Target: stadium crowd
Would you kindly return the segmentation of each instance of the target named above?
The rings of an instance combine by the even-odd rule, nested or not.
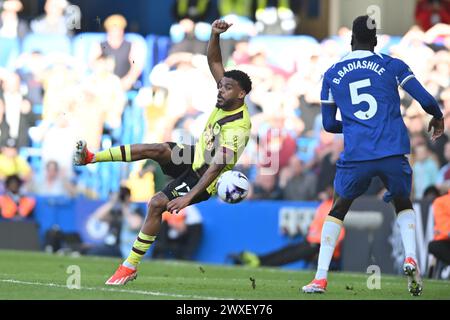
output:
[[[0,178],[3,183],[12,175],[19,177],[26,192],[53,195],[74,196],[78,194],[105,199],[123,183],[130,187],[133,201],[145,201],[162,186],[164,178],[156,169],[146,170],[142,164],[116,164],[75,169],[72,165],[73,146],[77,138],[84,138],[92,150],[96,150],[118,144],[163,141],[195,142],[201,132],[205,119],[216,100],[216,86],[209,72],[205,55],[206,43],[204,25],[183,18],[171,30],[173,43],[167,55],[146,74],[144,70],[146,57],[138,44],[125,38],[127,22],[121,15],[113,15],[104,22],[106,40],[93,45],[85,62],[74,54],[33,52],[21,52],[9,63],[2,61],[0,71]],[[237,19],[235,25],[236,36],[224,41],[224,57],[227,66],[244,70],[251,76],[254,88],[246,101],[252,117],[252,138],[237,167],[252,180],[251,199],[324,200],[325,188],[333,182],[336,161],[343,148],[343,137],[325,132],[322,128],[319,97],[322,72],[350,51],[351,30],[342,26],[337,35],[318,41],[310,37],[291,37],[283,58],[276,57],[263,42],[254,41],[262,31],[257,25]],[[439,23],[425,31],[415,25],[402,37],[379,34],[379,50],[400,58],[407,62],[417,77],[439,102],[446,118],[445,135],[433,143],[427,132],[428,114],[400,88],[402,114],[411,136],[412,147],[410,160],[414,171],[413,197],[420,200],[431,190],[444,194],[450,185],[450,25]],[[64,21],[65,0],[46,0],[46,14],[28,23],[18,18],[21,7],[19,0],[5,0],[3,4],[0,27],[0,38],[25,39],[31,33],[72,37],[72,32]],[[367,194],[381,196],[384,188],[380,182],[375,180]],[[130,135],[126,130],[140,133]]]

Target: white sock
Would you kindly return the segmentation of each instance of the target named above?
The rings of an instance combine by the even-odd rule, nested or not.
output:
[[[124,265],[126,267],[127,267],[134,270],[136,269],[136,266],[133,265],[126,260],[121,264]]]
[[[326,279],[328,273],[329,267],[340,232],[341,231],[342,223],[341,221],[335,218],[331,217],[327,217],[327,220],[324,222],[321,235],[321,242],[319,255],[318,262],[318,267],[315,278],[318,279]]]
[[[416,239],[415,228],[416,222],[415,213],[412,209],[408,209],[402,211],[398,213],[397,219],[397,223],[400,228],[401,235],[406,257],[412,257],[417,262],[416,255]]]

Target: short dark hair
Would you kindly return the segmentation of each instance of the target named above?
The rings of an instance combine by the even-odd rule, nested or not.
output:
[[[376,24],[375,20],[371,18],[367,15],[357,17],[353,22],[352,30],[353,34],[357,40],[357,41],[365,44],[372,43],[376,38]]]
[[[124,186],[120,186],[119,195],[119,199],[122,203],[123,202],[128,198],[131,196],[131,191],[128,187]]]
[[[23,181],[18,175],[14,174],[12,175],[7,176],[5,182],[5,186],[8,188],[12,183],[16,183],[20,186],[22,185]]]
[[[252,87],[252,82],[250,78],[245,72],[238,70],[229,70],[231,71],[227,71],[224,73],[224,77],[230,78],[238,82],[239,85],[246,93],[247,94],[251,91]]]

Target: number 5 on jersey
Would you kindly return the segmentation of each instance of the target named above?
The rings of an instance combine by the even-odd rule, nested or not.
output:
[[[368,120],[376,114],[377,110],[377,102],[375,98],[371,95],[367,93],[362,94],[358,94],[358,89],[372,86],[369,78],[362,80],[350,83],[349,85],[351,100],[353,105],[358,105],[363,102],[367,102],[369,106],[369,110],[365,111],[360,110],[354,113],[357,118],[363,120]]]

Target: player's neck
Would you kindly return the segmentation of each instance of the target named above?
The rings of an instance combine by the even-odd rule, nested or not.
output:
[[[352,51],[355,51],[360,50],[373,52],[374,51],[374,47],[373,46],[363,45],[357,45],[353,47],[352,46]]]
[[[238,109],[245,103],[243,101],[239,101],[241,102],[238,102],[228,107],[222,107],[222,110],[226,112],[230,112]]]

